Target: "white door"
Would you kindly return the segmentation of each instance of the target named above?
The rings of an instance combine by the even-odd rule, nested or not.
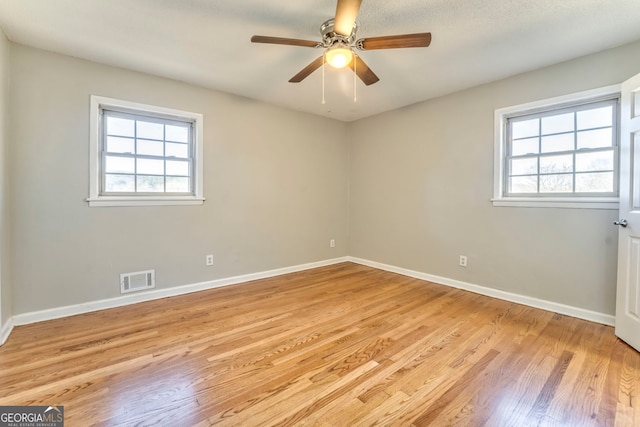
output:
[[[620,156],[620,218],[617,222],[619,226],[618,269],[615,334],[640,352],[640,73],[622,84]]]

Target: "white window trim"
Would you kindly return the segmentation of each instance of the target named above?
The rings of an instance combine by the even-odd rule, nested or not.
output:
[[[111,206],[149,206],[172,205],[200,205],[204,203],[203,180],[203,114],[189,112],[161,107],[93,95],[90,97],[90,186],[89,197],[86,199],[90,207]],[[186,196],[146,195],[116,196],[105,196],[100,194],[100,132],[100,108],[125,108],[125,109],[142,114],[153,113],[191,119],[194,123],[194,151],[195,155],[194,164],[195,168],[194,181],[194,195]]]
[[[533,197],[508,197],[504,195],[504,183],[505,166],[504,162],[506,146],[504,142],[507,118],[516,113],[525,113],[545,108],[561,107],[565,104],[573,104],[577,102],[590,100],[596,98],[620,94],[620,85],[613,85],[605,87],[528,103],[497,109],[494,114],[494,189],[492,201],[493,206],[500,207],[543,207],[564,208],[619,209],[619,197]]]

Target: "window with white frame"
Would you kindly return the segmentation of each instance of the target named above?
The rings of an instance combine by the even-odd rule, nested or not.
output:
[[[580,94],[573,99],[566,97],[496,111],[496,178],[493,203],[498,206],[537,206],[617,208],[618,195],[618,93],[605,94],[590,92]]]
[[[154,205],[171,204],[200,204],[204,201],[202,190],[202,114],[194,113],[95,96],[91,96],[91,175],[89,205],[94,206]]]

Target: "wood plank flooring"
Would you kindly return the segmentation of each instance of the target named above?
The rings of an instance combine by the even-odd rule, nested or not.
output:
[[[640,355],[613,335],[613,328],[353,264],[345,263],[263,280],[15,328],[7,343],[0,348],[0,405],[64,405],[66,426],[232,426],[304,425],[349,426],[640,426]]]

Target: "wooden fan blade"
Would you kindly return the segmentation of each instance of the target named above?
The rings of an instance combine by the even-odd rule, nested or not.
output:
[[[307,47],[322,47],[321,43],[313,41],[287,38],[253,35],[250,42],[259,43],[274,44],[289,45]]]
[[[354,69],[354,61],[350,62],[349,66],[357,75],[363,82],[367,86],[375,83],[379,81],[378,77],[367,65],[358,55],[354,55],[356,64]]]
[[[343,36],[348,37],[350,36],[359,11],[362,0],[338,0],[336,10],[334,25],[334,32]]]
[[[315,70],[322,66],[323,62],[323,56],[320,56],[315,60],[308,65],[297,74],[288,81],[294,83],[298,83],[310,75]]]
[[[400,48],[423,47],[428,47],[431,42],[431,33],[427,32],[428,33],[421,33],[400,35],[368,38],[360,39],[356,42],[357,47],[363,50],[388,49]]]

